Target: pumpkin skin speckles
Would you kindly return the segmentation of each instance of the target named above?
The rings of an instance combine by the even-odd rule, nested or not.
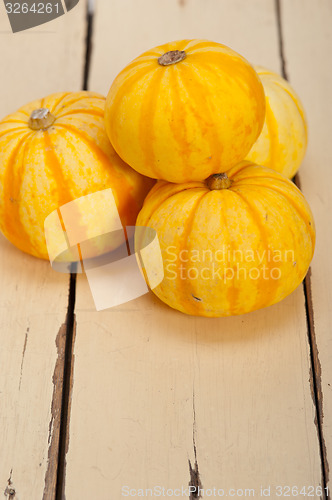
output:
[[[0,122],[0,230],[16,247],[39,258],[48,259],[44,230],[44,220],[52,212],[66,203],[85,195],[109,188],[112,188],[123,225],[133,225],[146,195],[154,182],[133,170],[120,159],[109,142],[104,128],[104,116],[105,98],[97,93],[81,92],[52,94],[46,98],[29,103]],[[104,214],[98,214],[101,225],[106,212],[106,206]],[[87,239],[89,239],[89,227],[87,227]]]
[[[224,45],[203,40],[184,40],[157,47],[139,56],[117,76],[108,93],[105,111],[105,122],[108,135],[117,153],[138,172],[151,177],[176,182],[203,180],[213,173],[230,167],[243,159],[259,135],[264,122],[265,110],[265,97],[261,82],[250,64],[241,56]],[[159,62],[164,55],[173,52],[176,56],[173,63],[168,61],[165,66]],[[178,57],[179,53],[185,53],[185,57]]]
[[[313,218],[309,207],[301,192],[290,180],[272,170],[246,162],[241,162],[221,176],[212,176],[205,182],[175,184],[159,181],[147,196],[137,221],[138,226],[147,226],[156,229],[163,257],[164,279],[153,291],[166,304],[187,314],[211,317],[238,315],[274,304],[290,294],[302,281],[307,271],[313,255],[315,242],[315,231]],[[154,267],[153,258],[149,265]]]

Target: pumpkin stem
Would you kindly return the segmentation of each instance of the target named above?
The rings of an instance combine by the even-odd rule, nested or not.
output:
[[[214,174],[207,178],[206,181],[207,185],[210,190],[216,190],[227,189],[231,186],[232,182],[229,178],[226,173],[221,173],[217,174]]]
[[[39,130],[44,129],[44,130],[48,128],[53,124],[55,120],[55,116],[51,114],[50,110],[47,108],[41,108],[34,110],[31,114],[28,122],[28,126],[33,130]]]
[[[181,61],[186,58],[186,52],[184,51],[175,50],[171,51],[168,51],[158,58],[158,63],[163,66],[171,65]]]

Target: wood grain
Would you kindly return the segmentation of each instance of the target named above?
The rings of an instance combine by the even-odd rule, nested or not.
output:
[[[0,235],[0,364],[1,368],[0,383],[0,496],[17,500],[54,499],[61,412],[63,361],[66,327],[65,323],[67,310],[69,276],[53,272],[48,261],[44,262],[24,254],[11,245],[4,237]],[[1,118],[29,101],[59,90],[80,90],[83,73],[84,55],[85,7],[82,1],[79,6],[61,18],[41,27],[12,35],[2,4],[0,22],[0,42],[3,48],[2,52],[3,68],[1,79],[2,98],[0,105]]]
[[[277,498],[274,486],[279,485],[319,485],[321,481],[320,450],[314,421],[315,410],[310,390],[310,360],[304,296],[302,286],[282,303],[245,316],[223,319],[208,319],[188,317],[170,309],[150,294],[129,303],[96,313],[85,277],[80,275],[78,282],[74,380],[66,484],[67,498],[121,498],[126,486],[136,489],[153,487],[180,488],[199,481],[204,488],[254,488],[257,497],[261,487],[271,486],[271,498]],[[90,89],[106,93],[116,73],[142,51],[169,40],[183,38],[207,38],[224,43],[239,51],[251,61],[281,71],[275,6],[273,1],[189,0],[182,2],[175,0],[125,0],[109,2],[99,0],[95,17]]]
[[[293,0],[289,2],[282,1],[281,8],[283,31],[283,42],[286,55],[286,66],[290,81],[295,87],[302,99],[307,113],[309,126],[309,142],[307,154],[299,175],[302,189],[312,208],[317,228],[317,241],[311,276],[312,320],[313,353],[317,378],[317,394],[320,411],[320,423],[322,427],[322,448],[325,464],[326,481],[330,484],[329,475],[329,465],[332,461],[332,314],[331,306],[332,300],[331,284],[332,278],[331,256],[332,250],[331,216],[332,202],[330,185],[332,181],[331,163],[332,153],[331,133],[332,103],[329,93],[332,85],[332,76],[330,60],[332,49],[332,4],[327,0],[322,0],[317,6],[308,0]]]

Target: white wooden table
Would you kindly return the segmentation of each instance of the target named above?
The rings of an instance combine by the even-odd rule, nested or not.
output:
[[[285,73],[303,100],[309,120],[309,147],[298,180],[312,208],[317,226],[317,246],[309,277],[291,296],[275,306],[240,317],[213,319],[189,317],[168,308],[151,294],[121,306],[96,312],[85,275],[69,276],[52,271],[50,265],[22,253],[0,236],[0,497],[18,500],[67,500],[139,498],[139,489],[165,487],[165,497],[173,498],[189,485],[202,485],[204,495],[184,493],[183,498],[220,498],[222,489],[225,497],[263,497],[261,489],[273,499],[295,495],[294,486],[306,493],[294,498],[326,498],[332,454],[332,250],[331,217],[332,145],[331,134],[332,112],[332,0],[99,0],[88,18],[86,1],[82,0],[70,13],[38,28],[12,34],[3,3],[0,7],[1,87],[1,117],[33,99],[58,91],[86,88],[105,94],[117,72],[136,56],[155,45],[182,38],[205,38],[227,44],[253,62]]]

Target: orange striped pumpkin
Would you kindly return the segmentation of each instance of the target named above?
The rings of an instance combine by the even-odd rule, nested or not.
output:
[[[283,174],[288,178],[292,178],[300,167],[306,151],[307,143],[307,122],[304,108],[299,97],[289,83],[279,75],[265,68],[255,65],[255,69],[261,79],[264,89],[266,97],[266,115],[264,125],[261,134],[245,159],[273,169]]]
[[[111,187],[123,225],[133,225],[147,193],[153,184],[152,180],[142,176],[132,169],[119,158],[110,144],[105,131],[104,120],[105,98],[98,93],[80,92],[52,94],[45,98],[31,102],[5,118],[0,123],[0,230],[17,248],[39,258],[48,259],[44,230],[44,220],[52,211],[69,202],[85,195]],[[89,239],[89,231],[96,228],[87,226],[86,238]],[[107,217],[107,206],[105,212],[99,214],[99,218]],[[76,221],[79,225],[79,213]]]
[[[203,180],[211,174],[230,167],[244,158],[260,134],[264,122],[265,110],[265,99],[262,85],[252,66],[240,55],[224,45],[204,40],[182,40],[159,46],[142,54],[121,71],[114,81],[107,96],[105,115],[106,130],[115,149],[122,159],[139,172],[150,177],[176,182],[185,182],[193,180]]]
[[[157,233],[163,258],[164,279],[153,291],[160,299],[173,308],[187,314],[210,317],[238,315],[271,305],[281,300],[293,291],[302,281],[307,271],[314,252],[315,238],[314,221],[309,207],[301,192],[293,183],[282,175],[270,169],[245,162],[241,162],[226,173],[215,174],[203,182],[176,184],[159,181],[148,194],[137,220],[137,225],[153,228]],[[149,252],[149,261],[143,262],[147,275],[160,275],[158,253]],[[138,236],[137,242],[140,248],[146,247],[144,232]]]

